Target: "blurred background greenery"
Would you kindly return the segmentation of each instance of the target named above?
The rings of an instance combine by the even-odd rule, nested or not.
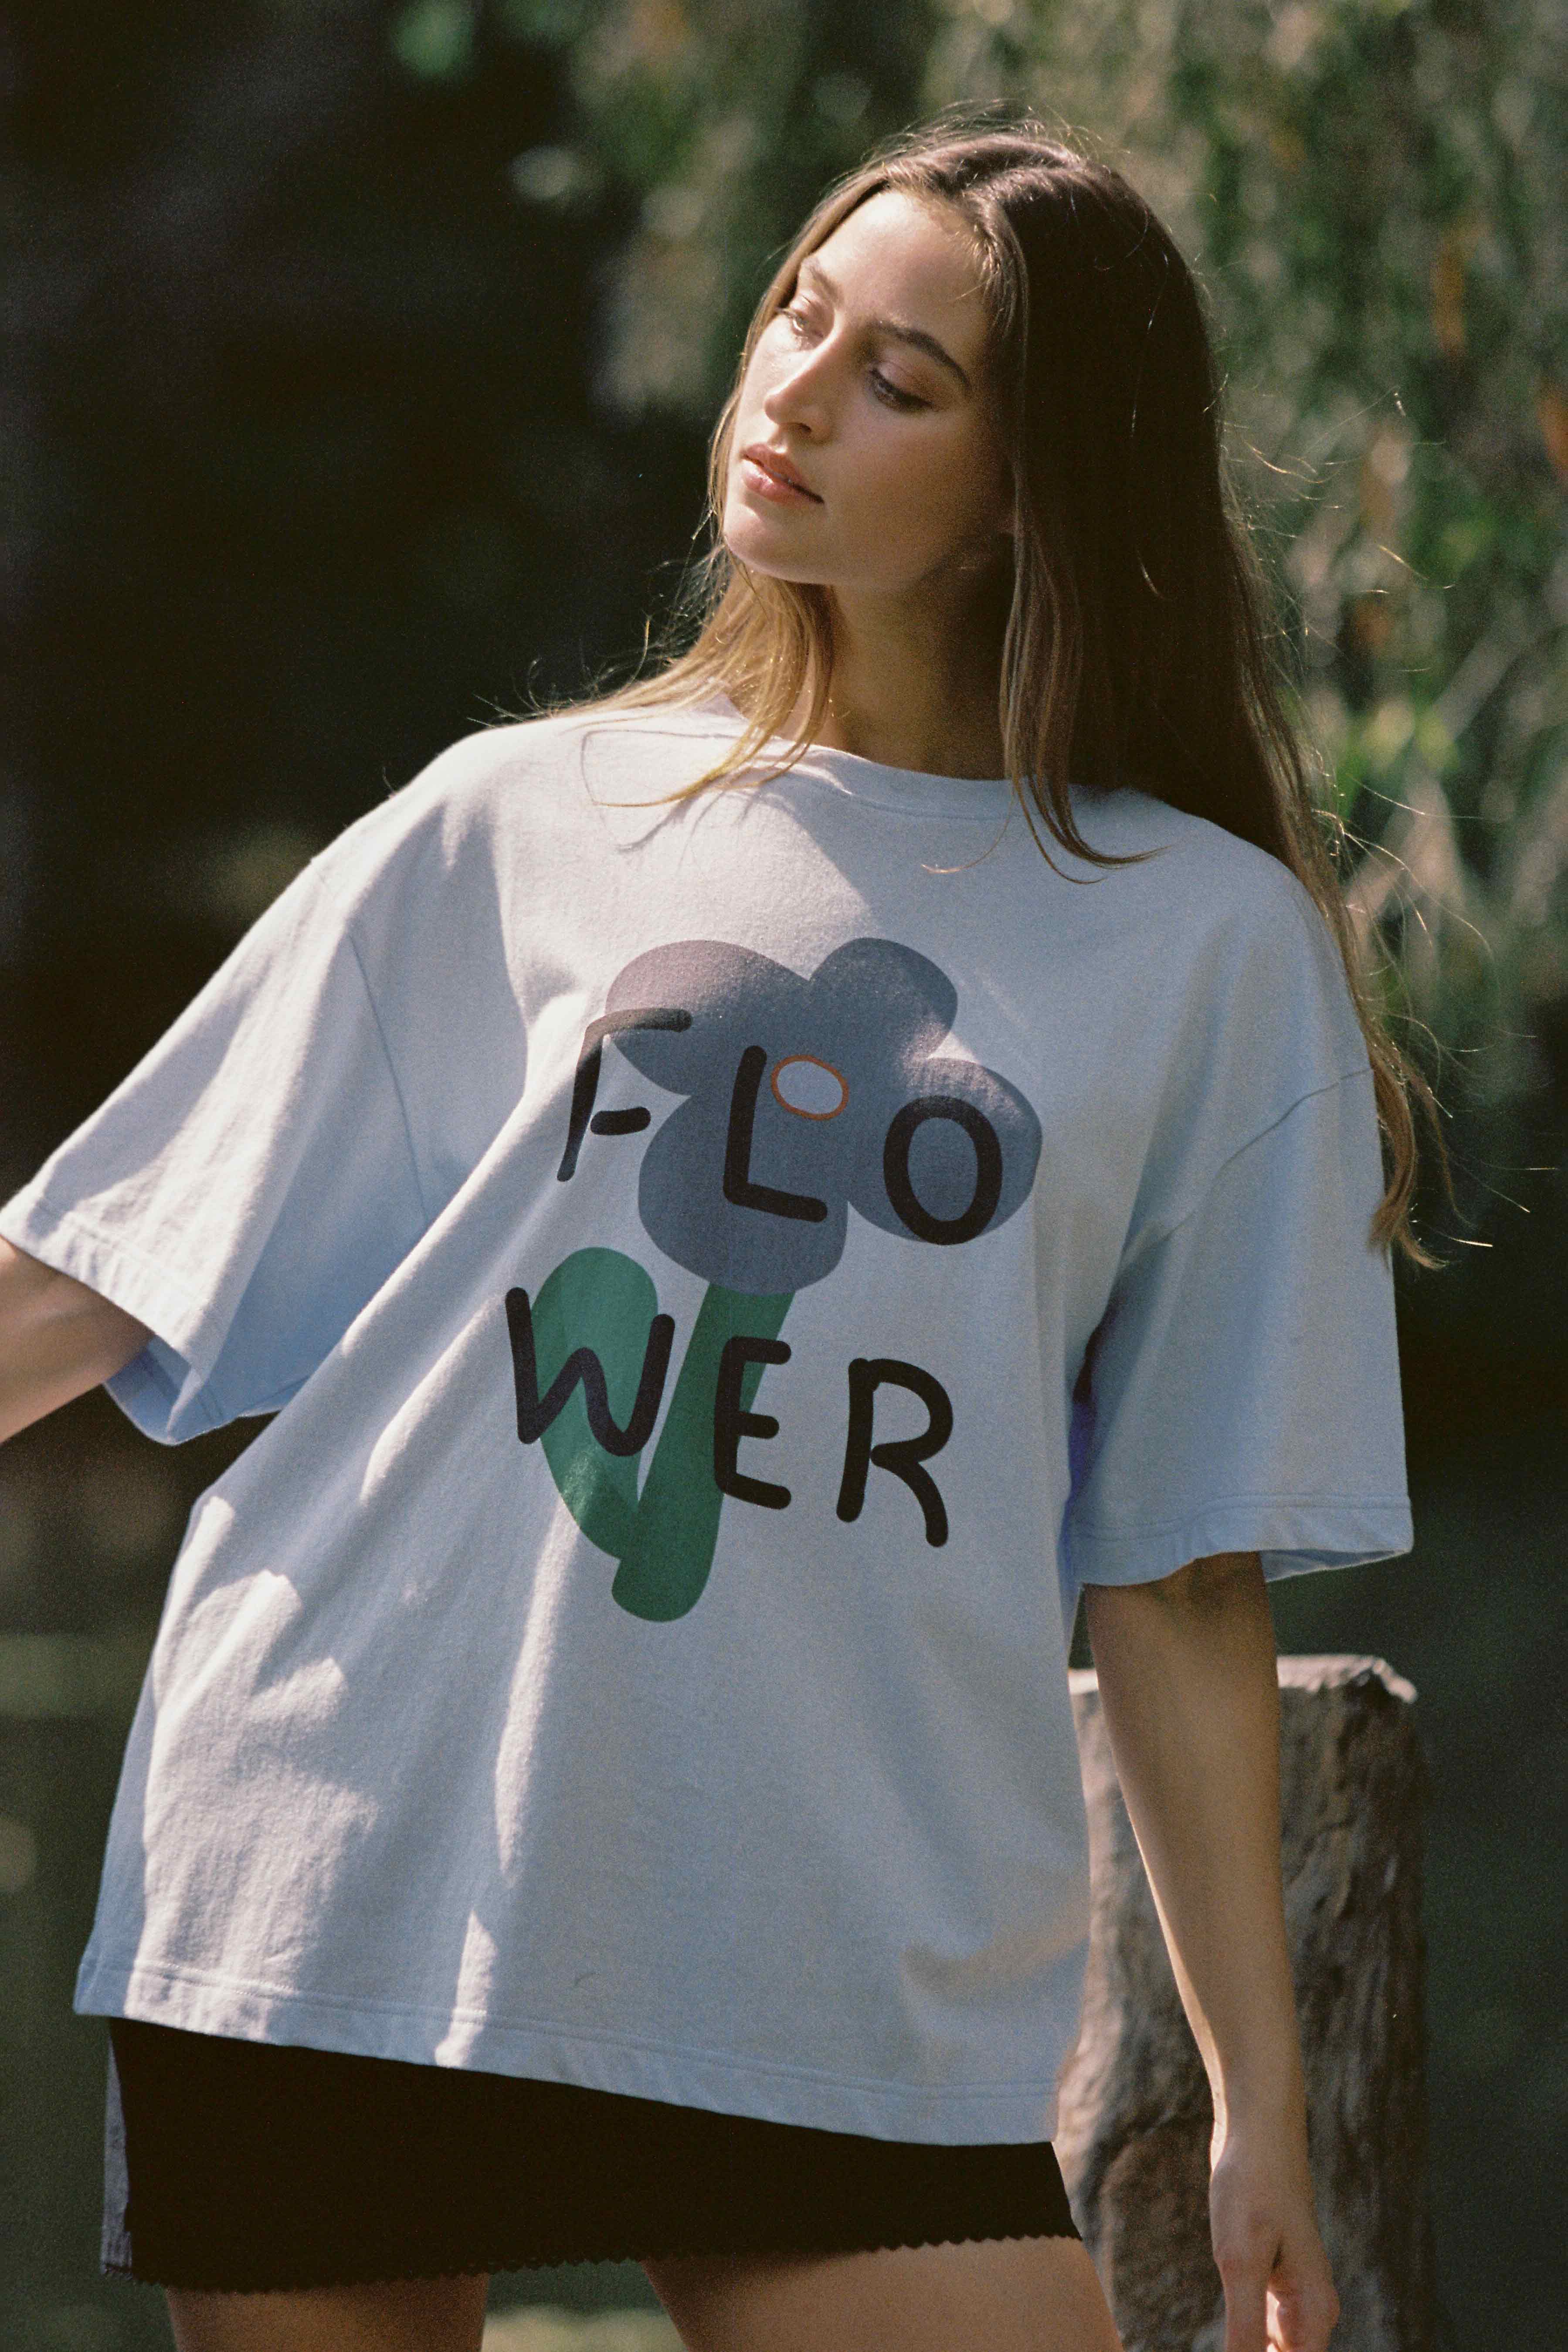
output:
[[[1234,468],[1277,585],[1300,709],[1355,841],[1354,900],[1398,958],[1390,1000],[1437,1084],[1456,1165],[1457,1206],[1428,1189],[1424,1230],[1449,1264],[1401,1297],[1418,1550],[1411,1562],[1285,1587],[1277,1601],[1286,1647],[1380,1650],[1417,1683],[1433,1776],[1428,1891],[1435,2215],[1451,2340],[1470,2347],[1549,2339],[1563,2298],[1568,2130],[1564,1423],[1568,1389],[1568,11],[1555,0],[435,0],[26,1],[0,10],[0,461],[6,490],[0,604],[11,642],[0,697],[0,1195],[108,1091],[308,855],[458,734],[637,655],[646,617],[667,615],[701,518],[704,436],[770,257],[826,182],[881,135],[954,100],[1023,101],[1130,171],[1197,263],[1224,344]],[[156,2296],[100,2285],[93,2263],[101,2032],[67,2009],[129,1706],[185,1509],[248,1429],[165,1454],[142,1444],[99,1395],[15,1443],[0,1459],[0,2331],[21,2352],[98,2352],[169,2341]],[[589,2305],[633,2298],[636,2273],[502,2282],[501,2295]]]

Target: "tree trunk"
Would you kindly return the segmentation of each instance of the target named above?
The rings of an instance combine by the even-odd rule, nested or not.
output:
[[[1424,1774],[1408,1685],[1379,1659],[1324,1656],[1281,1659],[1283,1880],[1306,2074],[1313,2175],[1319,2217],[1342,2308],[1332,2352],[1429,2352],[1434,2332],[1433,2256],[1426,2192],[1420,1904]],[[1057,2146],[1078,2218],[1108,2291],[1127,2352],[1220,2352],[1224,2300],[1209,2246],[1206,2196],[1212,2110],[1206,2080],[1181,2005],[1110,1757],[1094,1674],[1071,1675],[1089,1816],[1094,1895],[1081,2040],[1064,2078]]]

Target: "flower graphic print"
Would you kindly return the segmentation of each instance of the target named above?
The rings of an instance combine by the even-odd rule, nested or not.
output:
[[[637,1460],[659,1412],[675,1333],[646,1271],[616,1251],[575,1250],[531,1299],[521,1288],[507,1294],[521,1440],[541,1443],[560,1492],[589,1539],[620,1561],[612,1597],[635,1615],[662,1621],[686,1614],[707,1583],[726,1496],[762,1508],[787,1508],[789,1490],[740,1471],[739,1442],[777,1434],[778,1421],[751,1410],[765,1367],[790,1360],[780,1333],[795,1292],[831,1276],[846,1248],[850,1208],[869,1224],[923,1246],[959,1247],[1005,1223],[1030,1196],[1042,1145],[1038,1118],[1016,1087],[975,1061],[939,1053],[957,1017],[957,990],[935,963],[896,941],[862,938],[836,950],[808,978],[744,947],[699,939],[654,949],[622,968],[583,1041],[559,1181],[571,1181],[588,1136],[635,1134],[653,1123],[649,1109],[595,1111],[605,1043],[661,1090],[681,1098],[644,1150],[637,1186],[640,1220],[659,1251],[708,1283],[647,1478],[638,1486]],[[928,1544],[946,1542],[946,1507],[925,1463],[952,1435],[952,1402],[930,1372],[892,1359],[857,1359],[849,1365],[849,1426],[837,1516],[858,1517],[872,1466],[900,1477],[918,1503]],[[924,1402],[929,1425],[921,1437],[873,1443],[876,1391],[889,1382]]]
[[[1015,1086],[973,1061],[936,1055],[957,1014],[957,990],[932,961],[897,942],[867,938],[840,947],[806,980],[753,950],[700,940],[654,950],[626,967],[608,992],[610,1013],[648,1004],[689,1011],[689,1027],[620,1029],[617,1048],[645,1076],[686,1099],[664,1123],[643,1158],[638,1202],[644,1226],[664,1254],[709,1280],[745,1293],[794,1292],[830,1275],[845,1249],[849,1208],[880,1229],[939,1245],[962,1244],[1006,1221],[1030,1193],[1042,1141],[1036,1114]]]

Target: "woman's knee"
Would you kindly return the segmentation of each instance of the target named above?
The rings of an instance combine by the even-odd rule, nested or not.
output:
[[[834,2254],[674,2258],[643,2265],[690,2352],[1121,2352],[1119,2339],[1087,2250],[1074,2238],[984,2241]]]

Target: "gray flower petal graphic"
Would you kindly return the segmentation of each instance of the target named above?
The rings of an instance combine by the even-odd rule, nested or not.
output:
[[[647,1230],[663,1253],[713,1283],[752,1295],[793,1292],[830,1274],[843,1252],[849,1205],[879,1229],[942,1246],[963,1243],[1005,1222],[1029,1195],[1042,1142],[1037,1116],[1015,1086],[974,1062],[936,1056],[957,1012],[956,990],[934,962],[895,942],[865,938],[836,950],[808,980],[753,951],[720,942],[691,940],[654,950],[625,967],[608,992],[609,1013],[663,1006],[689,1013],[689,1026],[619,1030],[616,1047],[654,1083],[686,1097],[656,1134],[642,1160],[638,1208]]]

